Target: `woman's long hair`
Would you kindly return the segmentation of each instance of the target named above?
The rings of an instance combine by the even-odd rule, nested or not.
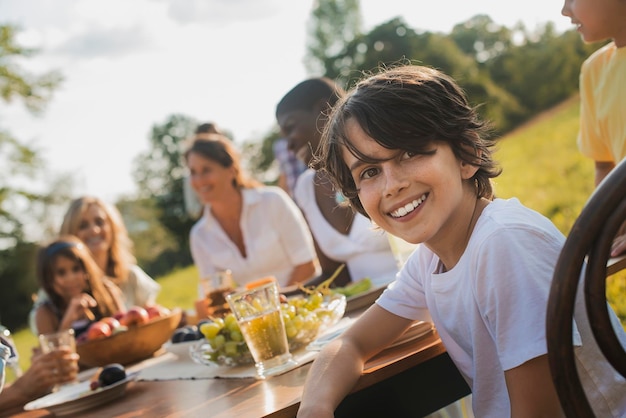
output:
[[[61,226],[59,235],[73,235],[77,236],[85,213],[90,206],[94,205],[101,209],[106,215],[107,221],[111,225],[112,236],[111,245],[108,250],[107,259],[107,263],[104,269],[104,273],[118,286],[127,280],[129,273],[130,264],[136,263],[136,259],[131,251],[132,247],[132,242],[129,237],[120,213],[115,207],[106,203],[97,197],[87,196],[83,196],[72,201],[65,215]]]

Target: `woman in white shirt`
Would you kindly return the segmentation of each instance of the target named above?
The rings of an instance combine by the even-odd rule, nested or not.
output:
[[[202,278],[218,271],[231,270],[235,282],[240,285],[250,282],[265,276],[275,276],[282,287],[303,282],[315,276],[317,272],[317,260],[311,234],[299,209],[282,189],[272,186],[265,186],[245,175],[240,165],[239,155],[231,141],[221,134],[209,133],[196,136],[184,156],[190,172],[191,186],[204,206],[203,215],[190,231],[190,244],[192,256]]]

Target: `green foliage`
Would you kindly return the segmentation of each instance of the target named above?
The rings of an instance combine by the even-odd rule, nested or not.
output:
[[[32,304],[31,295],[36,289],[33,261],[35,257],[36,246],[28,241],[33,239],[30,234],[42,238],[51,231],[48,214],[67,200],[69,180],[60,176],[47,176],[45,163],[36,147],[21,142],[0,127],[0,286],[3,290],[0,294],[0,319],[4,325],[13,328],[22,325]],[[0,25],[0,100],[7,103],[18,100],[32,113],[40,113],[62,79],[55,71],[37,76],[23,70],[17,63],[37,52],[22,47],[16,42],[17,28],[10,25]],[[37,181],[51,184],[48,192],[37,192],[34,187]]]
[[[116,204],[128,229],[129,236],[134,244],[133,252],[139,265],[152,277],[161,275],[165,272],[171,271],[173,266],[183,264],[163,254],[176,253],[179,247],[170,234],[159,221],[161,211],[157,206],[157,202],[153,199],[146,198],[140,199],[127,198],[118,200]]]
[[[194,303],[198,298],[198,291],[199,275],[196,267],[193,265],[181,269],[177,269],[158,280],[162,288],[157,298],[157,303],[167,307],[179,307],[186,311],[189,310],[194,310]]]
[[[496,194],[500,197],[517,197],[526,205],[549,217],[562,232],[567,234],[593,189],[593,162],[582,155],[577,148],[576,141],[578,128],[579,102],[577,96],[561,104],[557,109],[543,115],[539,119],[501,139],[496,156],[504,171],[496,180]]]
[[[159,256],[158,262],[163,263],[170,269],[176,266],[184,266],[191,263],[191,259],[188,240],[189,232],[195,220],[187,213],[184,201],[184,180],[185,172],[183,155],[187,145],[186,141],[190,138],[198,124],[195,120],[182,115],[171,115],[162,125],[153,125],[150,140],[150,150],[138,156],[135,161],[134,177],[140,191],[139,199],[148,199],[153,200],[152,214],[157,216],[158,221],[167,233],[168,245]],[[146,234],[133,236],[137,243],[146,244],[140,241],[146,239],[154,241],[164,235],[162,231],[151,237]]]
[[[36,76],[26,72],[15,63],[18,59],[31,56],[38,51],[22,47],[16,43],[17,27],[12,25],[0,25],[0,97],[6,102],[10,102],[15,99],[20,99],[30,111],[36,113],[40,112],[51,97],[52,93],[63,79],[58,72],[50,72]]]
[[[31,295],[36,292],[38,285],[36,281],[35,266],[33,262],[36,258],[37,245],[29,243],[18,243],[17,245],[0,251],[0,289],[4,289],[0,294],[0,323],[10,329],[16,329],[24,324],[24,320],[27,316],[32,304],[32,299]]]
[[[304,61],[309,73],[318,76],[323,74],[333,78],[341,73],[342,69],[346,64],[335,61],[333,57],[343,51],[347,43],[358,37],[361,32],[361,20],[359,0],[324,0],[315,2],[308,28],[309,35],[307,44],[308,54]]]

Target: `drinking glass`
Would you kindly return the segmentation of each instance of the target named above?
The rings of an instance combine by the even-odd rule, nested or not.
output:
[[[282,372],[296,364],[290,353],[284,324],[281,313],[278,286],[275,280],[257,286],[225,295],[228,303],[237,320],[242,333],[254,360],[258,378],[263,379]]]
[[[76,346],[74,330],[72,328],[48,334],[39,334],[39,340],[42,354],[44,354],[58,350],[62,348],[68,348],[72,353],[76,353]],[[53,392],[57,392],[61,385],[55,385],[53,388]]]
[[[230,269],[213,273],[200,279],[200,285],[201,293],[205,298],[196,302],[196,310],[198,318],[204,318],[214,316],[224,316],[229,310],[225,297],[226,294],[231,292],[235,289],[236,285],[234,281]]]

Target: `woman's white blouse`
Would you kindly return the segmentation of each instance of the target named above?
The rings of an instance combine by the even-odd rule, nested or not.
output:
[[[305,215],[313,235],[324,254],[332,259],[346,264],[353,281],[357,281],[366,277],[376,280],[384,279],[391,280],[397,274],[397,264],[392,252],[386,233],[381,229],[377,229],[371,221],[357,212],[348,234],[343,234],[337,231],[325,218],[316,202],[314,185],[315,179],[315,170],[309,169],[298,177],[294,193],[294,199]]]
[[[231,240],[211,213],[210,206],[205,206],[202,218],[192,228],[190,234],[191,253],[201,278],[215,272],[230,269],[237,284],[241,285],[269,275],[275,276],[281,285],[286,285],[294,268],[299,265],[317,259],[312,237],[305,220],[299,209],[292,200],[282,189],[272,186],[242,190],[243,206],[241,218],[241,227],[247,256],[243,257],[236,245]]]

